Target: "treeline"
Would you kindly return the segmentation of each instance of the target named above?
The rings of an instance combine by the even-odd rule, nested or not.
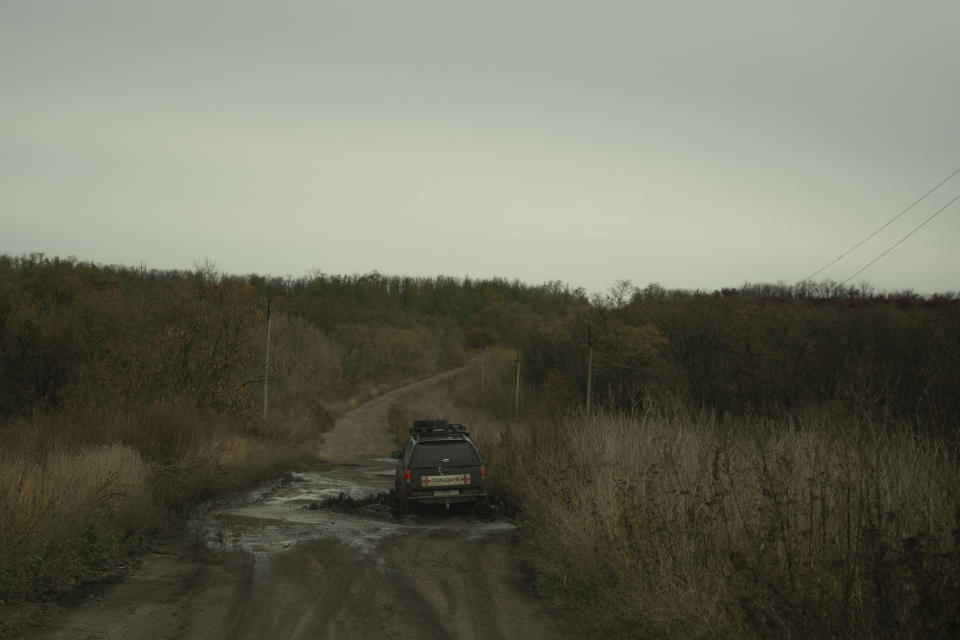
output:
[[[884,294],[832,285],[753,285],[713,292],[668,291],[654,284],[642,290],[622,282],[606,296],[595,298],[590,309],[565,321],[543,321],[530,329],[521,349],[528,382],[540,396],[549,396],[551,407],[564,397],[584,405],[588,371],[588,346],[593,345],[593,405],[617,412],[642,412],[659,403],[670,402],[723,415],[784,417],[800,406],[829,406],[843,413],[910,420],[919,427],[956,427],[960,418],[960,298],[950,294],[925,297],[908,292]]]
[[[163,271],[100,265],[35,255],[27,257],[0,257],[0,420],[47,410],[66,412],[93,410],[108,412],[127,407],[183,402],[218,413],[256,413],[261,410],[268,300],[272,302],[273,339],[271,387],[278,393],[310,394],[331,401],[351,394],[356,385],[387,384],[449,368],[463,360],[463,332],[457,324],[443,313],[425,314],[413,309],[397,313],[382,299],[370,295],[367,278],[285,282],[218,274],[210,265],[193,271]]]
[[[333,400],[357,385],[423,376],[463,361],[463,352],[497,345],[516,349],[521,355],[526,400],[544,399],[558,410],[584,406],[591,346],[592,406],[619,412],[637,412],[668,402],[727,415],[786,415],[796,406],[813,404],[914,420],[919,425],[956,425],[960,411],[960,299],[952,294],[920,296],[910,292],[887,294],[825,282],[795,285],[752,285],[712,292],[668,290],[654,284],[641,289],[621,280],[605,294],[592,296],[556,281],[534,286],[504,279],[314,274],[298,278],[222,275],[207,265],[192,271],[163,271],[98,265],[36,256],[17,258],[0,255],[0,419],[47,407],[105,407],[155,403],[181,397],[216,411],[260,411],[267,301],[274,312],[273,384],[279,396]]]
[[[256,360],[263,332],[262,313],[250,288],[237,283],[210,281],[205,273],[151,274],[36,256],[24,259],[0,258],[0,417],[8,418],[40,410],[104,410],[190,398],[191,403],[216,410],[242,410],[250,400],[244,392],[244,380],[257,376]]]
[[[267,297],[278,297],[289,312],[327,330],[346,323],[371,322],[405,326],[430,318],[452,322],[464,330],[467,347],[477,348],[499,343],[517,345],[522,342],[531,323],[541,318],[567,316],[572,310],[585,308],[589,305],[583,289],[572,289],[558,280],[536,286],[500,278],[483,279],[459,278],[446,276],[428,277],[388,276],[373,272],[368,274],[342,275],[316,274],[299,278],[274,278],[252,275],[245,279]]]

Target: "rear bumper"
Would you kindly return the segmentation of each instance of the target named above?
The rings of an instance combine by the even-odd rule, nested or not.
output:
[[[432,491],[413,491],[407,494],[406,501],[421,504],[440,504],[470,502],[481,502],[487,499],[486,491],[480,490],[468,490],[462,490],[458,495],[439,496],[435,496]]]

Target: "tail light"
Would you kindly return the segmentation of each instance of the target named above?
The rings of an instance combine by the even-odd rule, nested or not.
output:
[[[405,480],[408,484],[410,482],[411,478],[411,472],[408,468],[406,471],[405,469]]]
[[[480,470],[480,482],[482,486],[485,482],[486,478],[486,467],[481,465]]]

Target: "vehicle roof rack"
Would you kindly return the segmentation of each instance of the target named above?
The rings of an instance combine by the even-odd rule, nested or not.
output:
[[[457,434],[463,434],[469,437],[469,432],[467,432],[465,425],[457,423],[452,424],[448,423],[446,419],[415,419],[410,427],[410,433],[413,435],[434,435]]]

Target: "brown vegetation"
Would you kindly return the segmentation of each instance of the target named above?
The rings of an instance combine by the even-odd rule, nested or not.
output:
[[[338,324],[326,330],[280,307],[272,316],[269,416],[262,416],[267,303],[262,292],[245,280],[220,276],[207,267],[195,272],[148,272],[32,256],[24,259],[0,258],[0,555],[0,603],[58,596],[113,574],[157,536],[173,530],[199,501],[254,483],[314,456],[318,437],[338,413],[391,387],[460,362],[462,338],[454,326],[427,322],[396,326],[373,319],[361,324]]]
[[[956,442],[914,435],[908,423],[843,420],[825,410],[804,409],[783,420],[754,417],[719,420],[713,413],[663,409],[639,414],[549,415],[532,410],[518,420],[491,417],[489,407],[509,405],[511,366],[506,360],[478,394],[478,370],[450,391],[453,401],[435,396],[411,400],[397,415],[441,415],[466,421],[489,462],[492,486],[523,510],[523,528],[519,540],[538,592],[564,610],[577,612],[583,631],[598,637],[757,638],[818,637],[869,638],[953,638],[960,632],[960,470]]]
[[[476,369],[450,390],[394,407],[395,426],[425,415],[466,421],[490,463],[491,488],[523,513],[520,540],[535,589],[581,619],[585,630],[602,637],[957,637],[960,633],[960,441],[960,299],[953,295],[884,294],[823,284],[748,286],[709,293],[634,288],[627,280],[592,300],[555,282],[533,287],[503,280],[316,275],[298,280],[221,276],[207,266],[194,272],[150,272],[60,260],[0,258],[0,601],[54,596],[110,572],[204,497],[257,480],[312,454],[317,436],[341,411],[398,383],[461,364],[464,346],[474,351]],[[273,305],[269,418],[263,418],[262,393],[267,299]],[[592,348],[592,416],[584,416],[588,348]],[[522,359],[520,413],[516,414],[514,356]]]

